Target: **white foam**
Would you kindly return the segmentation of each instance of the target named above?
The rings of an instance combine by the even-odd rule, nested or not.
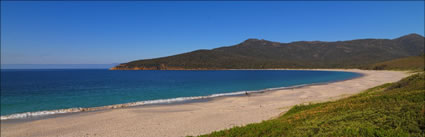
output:
[[[103,110],[108,109],[122,108],[125,107],[138,106],[152,104],[158,104],[171,103],[182,102],[192,100],[196,100],[213,98],[226,96],[230,96],[243,95],[247,93],[251,94],[252,93],[260,93],[268,91],[279,90],[284,89],[288,89],[306,86],[308,84],[302,84],[304,85],[300,85],[288,87],[270,88],[261,90],[251,91],[242,91],[226,93],[222,93],[214,94],[206,96],[183,97],[181,97],[168,99],[164,99],[152,100],[133,102],[129,103],[112,105],[106,106],[97,107],[85,108],[76,108],[62,109],[45,111],[29,112],[14,114],[2,116],[0,118],[2,120],[14,119],[18,119],[34,117],[44,116],[56,114],[72,113],[76,112],[89,111]]]
[[[14,119],[27,118],[31,117],[42,116],[56,114],[60,114],[74,112],[81,112],[82,108],[72,108],[68,109],[63,109],[55,110],[45,111],[29,112],[14,114],[2,116],[0,118],[1,120]]]

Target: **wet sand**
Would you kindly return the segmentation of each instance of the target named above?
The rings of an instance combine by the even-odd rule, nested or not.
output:
[[[82,112],[66,115],[62,115],[34,120],[22,120],[14,122],[6,121],[1,121],[1,137],[42,136],[138,136],[154,137],[173,136],[182,136],[203,134],[218,130],[259,122],[276,117],[285,112],[292,106],[298,104],[334,100],[352,95],[373,87],[386,83],[395,82],[409,75],[405,72],[399,71],[372,71],[348,69],[347,70],[333,69],[330,71],[343,71],[356,72],[365,75],[354,79],[324,84],[306,86],[301,88],[277,90],[260,94],[254,94],[247,96],[223,97],[217,98],[210,101],[169,105],[157,105],[123,108],[106,110],[89,112]]]

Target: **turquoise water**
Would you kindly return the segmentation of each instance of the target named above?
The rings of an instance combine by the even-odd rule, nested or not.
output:
[[[205,96],[217,94],[244,91],[255,91],[269,88],[286,87],[307,84],[329,82],[349,79],[360,76],[360,74],[348,72],[314,71],[284,70],[230,70],[208,71],[112,71],[101,69],[52,69],[48,70],[1,70],[1,116],[19,113],[82,107],[93,107],[141,101],[164,99],[171,99],[181,97]]]

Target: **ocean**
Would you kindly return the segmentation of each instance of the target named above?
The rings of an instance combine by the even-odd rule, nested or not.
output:
[[[141,71],[112,71],[105,69],[35,69],[31,70],[23,69],[3,69],[1,72],[1,113],[2,119],[20,118],[27,117],[34,115],[43,115],[56,113],[58,109],[81,108],[87,108],[135,102],[138,105],[182,102],[197,99],[214,98],[212,97],[235,95],[242,95],[246,92],[263,92],[271,89],[313,84],[345,80],[361,76],[361,74],[348,72],[324,71],[288,70],[232,70],[190,71],[174,71],[170,70],[166,71],[151,70]],[[33,113],[41,111],[43,113]]]

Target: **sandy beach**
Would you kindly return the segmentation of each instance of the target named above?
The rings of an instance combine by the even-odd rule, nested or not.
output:
[[[395,82],[409,75],[408,73],[401,71],[372,71],[351,69],[343,70],[338,70],[334,69],[331,71],[343,71],[356,72],[365,75],[354,79],[325,84],[305,86],[300,88],[279,90],[258,94],[246,96],[226,97],[215,98],[210,101],[169,105],[159,105],[132,107],[89,112],[81,112],[72,114],[34,120],[13,122],[1,121],[1,137],[44,136],[64,136],[68,137],[95,136],[129,136],[156,137],[198,135],[212,132],[213,131],[259,122],[276,117],[285,112],[293,106],[298,104],[334,100],[352,95],[373,87],[386,83]]]

